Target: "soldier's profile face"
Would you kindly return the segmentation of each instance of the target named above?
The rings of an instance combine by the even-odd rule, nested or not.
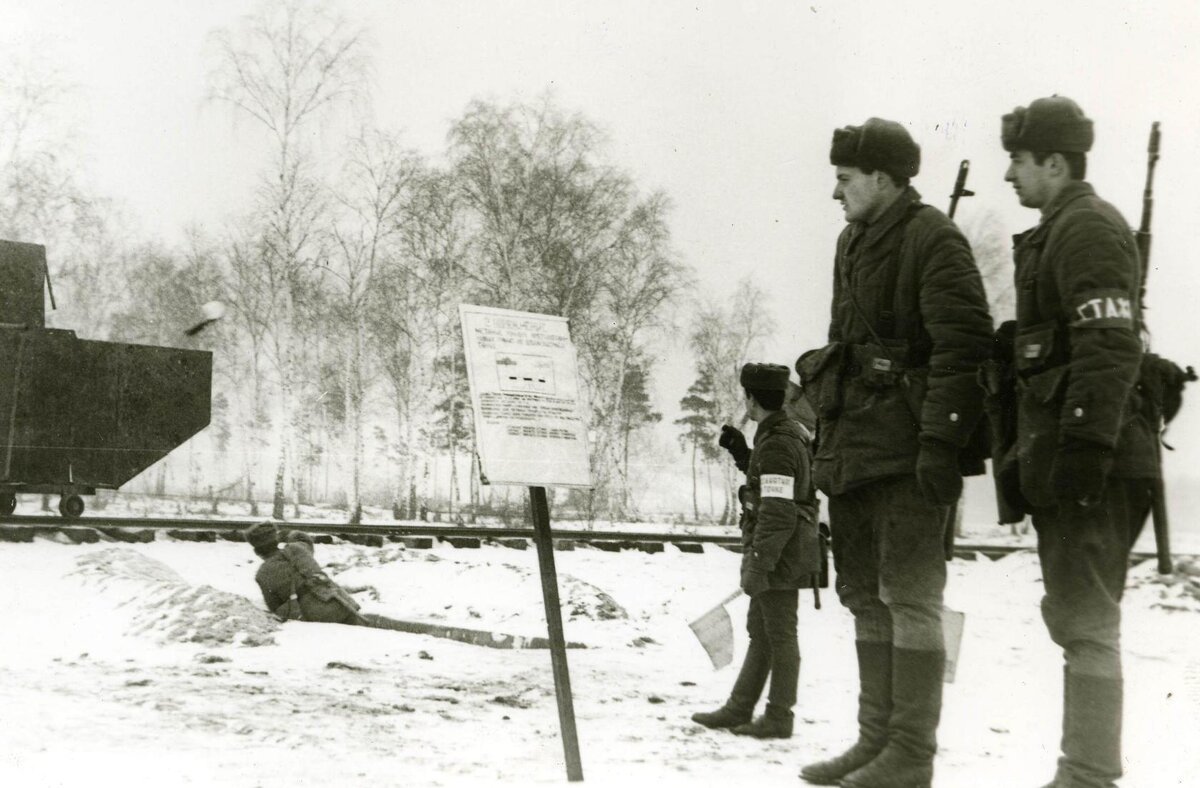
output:
[[[1046,204],[1049,196],[1051,159],[1047,157],[1041,165],[1037,163],[1032,152],[1024,149],[1010,153],[1010,164],[1005,174],[1005,180],[1012,184],[1021,205],[1032,208],[1041,208]]]
[[[857,167],[836,166],[836,185],[832,198],[842,203],[845,218],[848,222],[859,221],[869,221],[875,217],[882,197],[878,182],[877,173],[867,174]]]

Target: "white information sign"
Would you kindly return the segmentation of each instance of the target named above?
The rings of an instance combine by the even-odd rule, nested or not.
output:
[[[463,304],[459,306],[479,457],[484,482],[490,484],[591,487],[586,421],[579,391],[576,352],[569,335],[567,320],[561,317]]]

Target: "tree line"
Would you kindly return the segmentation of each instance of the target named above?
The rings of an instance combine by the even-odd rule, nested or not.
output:
[[[229,315],[200,335],[200,345],[214,351],[213,424],[187,451],[187,492],[270,501],[272,515],[283,517],[287,503],[338,502],[356,519],[364,502],[391,506],[396,517],[415,517],[421,503],[472,513],[497,502],[479,488],[457,306],[466,302],[568,317],[588,402],[594,488],[559,501],[585,518],[637,516],[638,456],[658,451],[651,438],[664,417],[655,402],[655,363],[673,337],[692,352],[695,375],[674,419],[678,450],[664,460],[690,469],[692,518],[736,522],[738,473],[714,444],[721,423],[744,427],[737,370],[775,329],[764,291],[746,278],[722,301],[704,299],[671,240],[669,198],[661,191],[645,190],[608,156],[605,134],[593,121],[546,96],[526,101],[472,100],[449,125],[444,149],[432,156],[409,147],[400,133],[370,123],[372,46],[366,30],[319,1],[269,0],[256,11],[207,36],[208,102],[266,145],[250,207],[217,230],[186,229],[179,244],[131,241],[128,217],[84,183],[70,125],[63,116],[72,94],[65,79],[41,62],[13,60],[0,65],[0,237],[46,243],[60,308],[48,320],[91,338],[180,346],[182,324],[210,299],[228,303]],[[1008,262],[991,216],[967,229],[1002,300]],[[165,466],[160,466],[154,488],[165,491]],[[701,480],[712,502],[701,513]],[[327,144],[331,127],[342,141]]]
[[[666,194],[641,191],[631,176],[607,158],[605,136],[593,122],[545,97],[532,101],[472,101],[449,126],[445,149],[436,160],[406,146],[401,134],[345,118],[361,118],[369,101],[370,45],[365,31],[323,4],[281,0],[209,35],[209,100],[270,143],[250,210],[216,233],[191,230],[179,247],[121,242],[120,221],[74,183],[79,163],[58,157],[63,143],[47,133],[36,151],[27,146],[24,126],[37,122],[54,131],[57,81],[43,72],[3,98],[24,113],[4,114],[8,154],[3,160],[3,237],[45,242],[64,309],[52,319],[92,337],[178,346],[181,321],[210,299],[227,302],[230,315],[201,335],[215,360],[212,450],[193,473],[255,499],[269,484],[273,516],[284,517],[286,504],[321,498],[323,472],[353,512],[360,513],[369,477],[385,466],[396,515],[411,516],[430,490],[437,456],[449,456],[450,507],[455,507],[460,459],[475,457],[457,307],[462,302],[560,315],[569,319],[589,408],[594,490],[572,502],[589,516],[630,515],[630,447],[635,433],[662,418],[651,405],[650,364],[674,304],[691,285],[691,274],[672,247]],[[330,117],[353,128],[334,154],[312,142]],[[471,500],[479,499],[472,463]]]

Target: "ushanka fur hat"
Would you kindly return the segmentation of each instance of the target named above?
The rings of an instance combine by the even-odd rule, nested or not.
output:
[[[861,126],[848,126],[834,130],[830,155],[831,165],[857,167],[864,170],[880,170],[896,178],[912,178],[918,174],[920,167],[920,148],[905,128],[897,122],[871,117]]]
[[[263,521],[253,525],[244,532],[244,536],[246,540],[252,547],[259,548],[271,545],[277,545],[280,541],[280,534],[275,524],[270,521]]]
[[[1068,97],[1054,96],[1035,100],[1027,107],[1018,107],[1002,117],[1001,142],[1006,151],[1026,150],[1040,153],[1065,152],[1087,153],[1094,143],[1093,121],[1085,116],[1080,107]]]
[[[765,391],[788,391],[789,369],[783,365],[760,363],[747,363],[742,367],[740,375],[740,383],[744,388]]]

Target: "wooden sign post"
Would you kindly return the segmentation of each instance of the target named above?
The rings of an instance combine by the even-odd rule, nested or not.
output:
[[[546,486],[591,488],[586,419],[579,391],[576,355],[565,318],[463,304],[460,310],[481,477],[484,484],[514,484],[528,486],[550,646],[552,666],[568,780],[574,782],[583,780],[559,598]]]
[[[537,486],[529,488],[534,528],[534,539],[538,556],[544,604],[550,642],[551,659],[567,772],[569,781],[582,781],[583,777],[570,682],[553,550],[547,495],[544,487]]]

